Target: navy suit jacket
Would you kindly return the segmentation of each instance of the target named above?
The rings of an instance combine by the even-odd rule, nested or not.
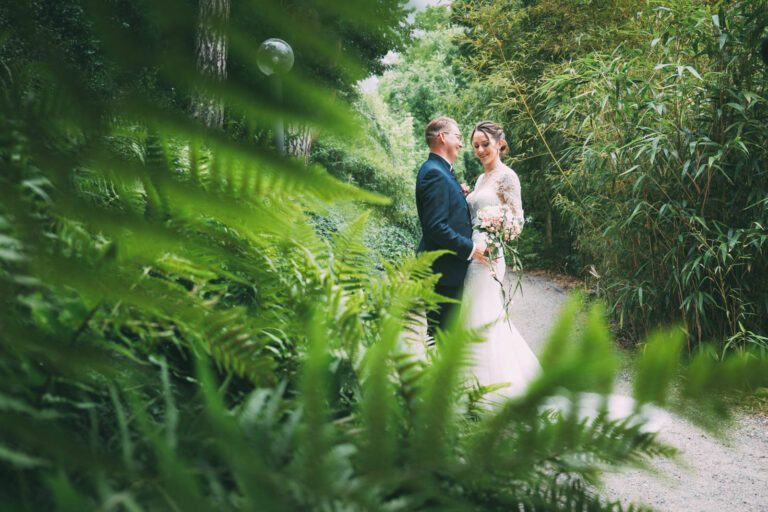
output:
[[[416,178],[416,203],[423,236],[418,247],[417,252],[447,249],[455,253],[442,256],[436,260],[433,266],[434,272],[442,274],[438,284],[444,286],[462,286],[469,263],[469,258],[473,249],[471,220],[468,206],[463,192],[458,182],[451,172],[449,163],[436,154],[430,153],[428,160],[421,167]]]

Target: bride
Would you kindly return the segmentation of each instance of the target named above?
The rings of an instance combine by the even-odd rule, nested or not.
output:
[[[476,260],[470,263],[466,276],[462,301],[463,316],[469,328],[485,328],[485,341],[472,344],[470,374],[480,386],[494,386],[494,390],[485,396],[491,399],[519,396],[541,370],[538,359],[516,328],[508,318],[499,281],[503,282],[506,266],[503,255],[492,263],[498,281],[494,278],[488,265]],[[482,121],[475,126],[471,136],[473,151],[484,167],[484,172],[478,179],[473,190],[466,196],[474,227],[478,211],[489,206],[508,205],[522,226],[523,216],[519,178],[513,170],[501,162],[501,156],[508,150],[503,130],[496,122]],[[474,230],[472,237],[473,243],[486,242],[484,234]]]
[[[477,181],[474,190],[463,199],[460,185],[452,174],[452,165],[462,147],[461,136],[455,121],[449,118],[441,117],[429,122],[425,136],[431,154],[418,173],[416,187],[416,203],[423,234],[419,251],[448,249],[457,254],[444,256],[451,259],[450,264],[438,268],[437,274],[451,273],[451,279],[440,289],[438,280],[435,292],[452,300],[462,295],[461,314],[467,328],[476,329],[484,335],[483,342],[470,344],[471,362],[468,368],[469,376],[486,391],[485,398],[494,403],[524,395],[530,383],[541,375],[542,369],[536,356],[507,316],[502,289],[498,281],[503,281],[506,265],[503,257],[491,261],[484,255],[487,245],[483,231],[499,226],[492,216],[484,220],[491,222],[483,229],[474,229],[479,215],[484,216],[484,208],[503,212],[517,218],[510,228],[522,227],[523,211],[520,193],[520,182],[515,172],[501,162],[501,155],[508,149],[502,128],[494,122],[486,121],[476,124],[471,136],[473,151],[484,167],[484,172]],[[565,389],[542,404],[542,411],[557,411],[585,418],[594,418],[605,413],[608,419],[639,419],[638,411],[646,419],[644,428],[657,428],[667,420],[663,414],[635,401],[629,396],[612,394],[607,396],[596,393],[570,393]],[[420,358],[428,354],[429,318],[414,311],[411,328],[404,330],[402,342]],[[436,324],[443,327],[447,309],[442,306]]]
[[[528,384],[540,374],[541,367],[536,356],[508,317],[499,282],[503,282],[506,266],[503,256],[492,263],[498,282],[493,276],[488,264],[475,260],[471,261],[466,275],[462,300],[462,314],[468,328],[484,329],[485,340],[471,345],[470,375],[480,386],[493,388],[485,397],[493,402],[522,395]],[[492,121],[482,121],[475,126],[471,136],[471,141],[475,154],[484,167],[484,172],[478,179],[473,190],[466,197],[474,227],[477,223],[477,214],[483,207],[508,205],[522,226],[523,216],[520,181],[515,172],[501,162],[501,157],[507,150],[503,129]],[[634,414],[644,424],[643,430],[656,433],[669,419],[669,413],[645,403],[638,411],[636,402],[629,396],[618,394],[603,396],[593,393],[580,393],[576,396],[555,396],[545,405],[545,409],[567,411],[575,405],[581,418],[593,418],[604,411],[611,420],[625,419]],[[475,230],[471,236],[476,245],[485,235]]]

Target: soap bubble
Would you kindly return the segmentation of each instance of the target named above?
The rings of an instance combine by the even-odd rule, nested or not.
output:
[[[274,74],[283,74],[289,72],[294,63],[294,54],[290,45],[281,39],[275,38],[270,38],[261,43],[257,55],[257,64],[262,73],[268,76]]]

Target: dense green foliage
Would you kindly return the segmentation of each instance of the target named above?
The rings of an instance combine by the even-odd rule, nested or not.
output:
[[[546,221],[544,232],[555,231],[550,240],[573,237],[572,270],[587,274],[608,302],[616,322],[635,338],[663,322],[682,322],[692,344],[716,339],[724,348],[766,344],[768,305],[764,251],[767,243],[765,209],[768,124],[766,69],[756,53],[768,23],[765,2],[682,0],[659,2],[616,0],[592,2],[542,0],[533,2],[453,2],[453,19],[466,29],[456,43],[463,51],[458,67],[469,84],[463,102],[469,105],[483,104],[482,114],[500,120],[507,128],[515,166],[529,192],[525,200],[526,211]],[[570,254],[570,248],[559,246],[562,255]]]
[[[573,217],[580,248],[602,271],[607,295],[621,324],[640,333],[661,322],[682,321],[693,342],[715,338],[737,348],[753,342],[768,348],[768,294],[765,252],[768,247],[765,200],[768,189],[768,74],[756,54],[761,28],[768,25],[765,2],[733,3],[714,10],[707,6],[683,3],[646,12],[638,31],[638,49],[617,49],[625,57],[617,59],[617,53],[594,53],[550,72],[540,92],[549,107],[547,113],[567,140],[568,182],[561,185],[562,205]],[[589,141],[582,133],[589,126]],[[571,98],[567,110],[562,99]]]
[[[573,332],[582,315],[577,301],[566,311],[541,359],[546,371],[523,397],[491,408],[480,400],[482,391],[466,385],[462,374],[470,344],[482,334],[456,327],[441,335],[440,348],[423,359],[411,352],[405,336],[416,328],[416,312],[435,305],[432,253],[386,265],[363,245],[367,213],[338,230],[322,228],[329,206],[353,202],[388,208],[386,198],[348,183],[354,181],[391,193],[400,183],[357,174],[346,151],[335,171],[278,156],[265,140],[204,127],[185,113],[192,91],[202,91],[226,102],[229,117],[255,134],[267,132],[278,115],[310,125],[341,141],[357,138],[356,115],[338,102],[339,91],[301,74],[284,81],[292,100],[277,106],[266,90],[243,93],[253,80],[234,73],[223,83],[200,78],[191,58],[191,3],[169,1],[136,3],[130,21],[98,2],[71,3],[77,12],[41,21],[36,15],[45,2],[4,4],[0,121],[0,503],[8,510],[510,510],[620,510],[601,500],[591,486],[604,468],[644,462],[674,452],[644,430],[641,414],[620,421],[577,414],[582,392],[610,393],[619,366],[600,307],[591,307],[580,335]],[[672,406],[703,424],[725,411],[716,391],[766,384],[766,360],[739,353],[721,365],[703,352],[686,368],[676,366],[684,340],[678,331],[656,334],[637,363],[637,401]],[[382,31],[381,20],[361,15],[352,2],[317,2],[365,42]],[[240,31],[242,18],[228,32],[234,65],[251,65],[261,36]],[[279,16],[283,2],[246,2],[265,16]],[[308,28],[294,18],[283,37],[307,38]],[[148,62],[159,75],[151,87],[141,81]],[[332,48],[337,39],[318,31],[317,48]],[[87,35],[58,26],[75,19]],[[553,408],[553,399],[576,402],[573,407]],[[95,78],[91,64],[97,61],[106,75]]]
[[[410,123],[395,120],[388,108],[377,95],[364,95],[357,99],[356,104],[358,126],[362,128],[356,137],[339,137],[325,133],[313,145],[310,160],[323,166],[336,178],[374,192],[390,199],[390,203],[376,208],[374,216],[368,224],[365,235],[365,244],[390,262],[413,254],[420,234],[414,198],[416,157],[415,144],[410,132]],[[324,217],[323,221],[330,230],[334,230],[360,215],[360,209],[347,204],[343,207],[333,207]]]

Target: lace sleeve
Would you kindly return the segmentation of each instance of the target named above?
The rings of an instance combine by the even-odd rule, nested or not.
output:
[[[521,187],[519,179],[517,175],[514,171],[505,172],[499,177],[497,194],[502,204],[510,205],[514,216],[521,220],[524,220],[524,214],[521,197]]]

